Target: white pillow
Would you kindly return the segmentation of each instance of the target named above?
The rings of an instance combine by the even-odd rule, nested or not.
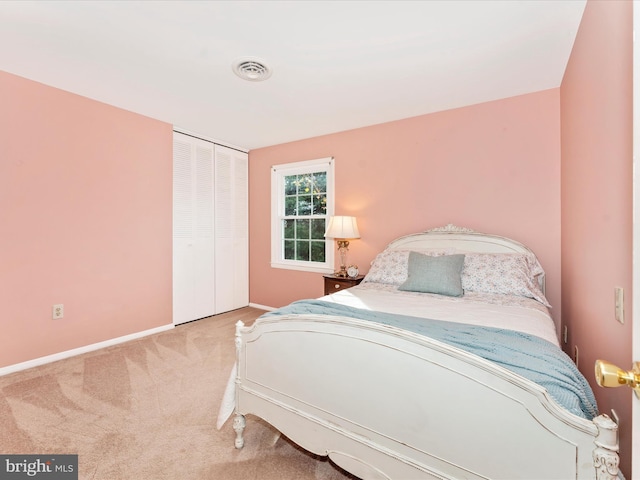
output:
[[[551,307],[540,289],[536,276],[545,273],[535,257],[527,254],[509,253],[466,253],[465,257],[464,266],[461,277],[463,290],[468,291],[495,294],[508,294],[533,298],[548,307]]]

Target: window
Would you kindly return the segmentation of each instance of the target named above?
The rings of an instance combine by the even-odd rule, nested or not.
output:
[[[334,159],[330,157],[320,159],[279,165],[272,167],[272,254],[271,267],[323,272],[328,273],[333,272],[334,258],[333,242],[325,240],[324,235],[329,217],[333,215],[334,193]]]

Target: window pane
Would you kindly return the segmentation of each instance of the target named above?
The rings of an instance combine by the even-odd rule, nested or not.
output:
[[[296,238],[302,240],[308,240],[310,237],[310,220],[306,219],[301,219],[296,221]]]
[[[325,262],[325,241],[311,241],[311,261],[318,262]]]
[[[311,239],[324,239],[325,227],[325,219],[311,219]]]
[[[313,208],[312,215],[326,215],[326,194],[318,194],[313,196],[312,200],[313,202]]]
[[[318,172],[313,174],[314,184],[314,193],[326,193],[326,172]]]
[[[287,216],[291,216],[296,215],[297,198],[296,196],[293,196],[289,197],[285,197],[285,215]]]
[[[284,179],[284,191],[285,195],[295,195],[297,192],[296,186],[297,184],[297,175],[293,175],[289,176],[285,176]]]
[[[295,260],[295,241],[291,240],[285,240],[284,243],[284,259],[291,260]]]
[[[311,194],[313,185],[313,174],[307,174],[303,175],[298,175],[298,195],[307,194]]]
[[[309,241],[305,241],[298,240],[296,243],[297,250],[296,255],[296,260],[307,261],[309,261]]]
[[[300,195],[298,198],[298,206],[297,215],[311,215],[311,195]]]
[[[295,220],[284,220],[284,238],[287,239],[294,239],[295,237]]]

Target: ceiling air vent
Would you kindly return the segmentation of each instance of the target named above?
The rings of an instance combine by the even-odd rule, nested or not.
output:
[[[254,58],[247,57],[245,58],[240,58],[233,63],[232,68],[235,74],[241,78],[250,81],[262,81],[268,79],[272,73],[271,69],[261,60]]]

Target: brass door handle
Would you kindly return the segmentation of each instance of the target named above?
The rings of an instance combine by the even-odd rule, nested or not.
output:
[[[636,396],[640,397],[640,362],[635,362],[632,370],[628,371],[624,371],[617,366],[609,362],[602,360],[597,360],[595,363],[595,375],[598,386],[609,388],[627,385],[634,389]]]

